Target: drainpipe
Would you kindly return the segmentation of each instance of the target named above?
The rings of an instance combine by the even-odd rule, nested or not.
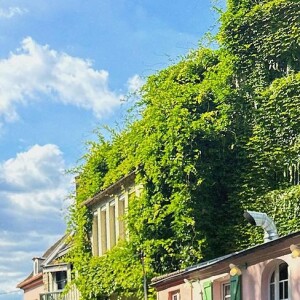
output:
[[[142,250],[141,255],[142,268],[143,274],[143,280],[144,296],[144,300],[147,300],[148,299],[147,290],[147,280],[145,268],[145,263],[144,258],[145,260],[145,255],[143,251]]]
[[[268,242],[277,239],[278,237],[277,229],[275,224],[273,220],[265,213],[258,212],[254,211],[244,211],[244,216],[246,219],[250,224],[262,227],[264,230],[264,242]]]

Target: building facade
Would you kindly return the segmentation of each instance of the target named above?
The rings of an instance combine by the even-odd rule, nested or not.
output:
[[[26,300],[39,300],[40,298],[40,294],[44,292],[43,280],[43,276],[41,272],[37,273],[39,274],[35,274],[31,273],[27,278],[17,285],[17,289],[18,287],[24,291],[24,295],[23,299]]]
[[[99,256],[103,255],[117,244],[119,240],[123,240],[128,238],[128,232],[126,228],[126,219],[125,217],[129,206],[135,197],[139,196],[143,186],[135,184],[135,172],[132,172],[104,190],[97,194],[92,198],[84,202],[84,203],[89,209],[93,215],[93,222],[91,236],[92,251],[94,256]]]
[[[152,279],[152,286],[156,289],[158,300],[247,300],[300,300],[300,231],[239,252],[234,253],[205,262],[176,272]]]

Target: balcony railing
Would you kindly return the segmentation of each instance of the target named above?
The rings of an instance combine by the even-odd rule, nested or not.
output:
[[[79,294],[77,290],[75,289],[71,289],[67,294],[63,294],[63,292],[61,291],[51,292],[45,293],[41,293],[40,296],[40,300],[78,300],[79,298]]]
[[[47,293],[44,293],[40,294],[40,300],[67,300],[67,298],[65,298],[65,295],[62,295],[62,292],[51,292]]]

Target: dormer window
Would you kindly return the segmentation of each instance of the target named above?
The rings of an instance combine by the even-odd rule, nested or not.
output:
[[[38,273],[39,266],[38,265],[38,261],[36,258],[34,261],[34,275],[37,275]]]
[[[34,276],[38,274],[42,271],[41,267],[42,263],[44,260],[43,258],[42,258],[37,257],[33,258],[33,274]]]

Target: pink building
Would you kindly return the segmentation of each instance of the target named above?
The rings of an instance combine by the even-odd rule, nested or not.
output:
[[[24,290],[24,300],[39,300],[40,294],[44,291],[43,280],[43,276],[41,272],[35,275],[32,273],[24,280],[20,283],[19,283],[17,287]]]
[[[256,246],[239,252],[234,253],[192,266],[188,268],[152,279],[152,286],[157,290],[157,299],[162,300],[261,300],[300,300],[300,232],[297,232]]]

